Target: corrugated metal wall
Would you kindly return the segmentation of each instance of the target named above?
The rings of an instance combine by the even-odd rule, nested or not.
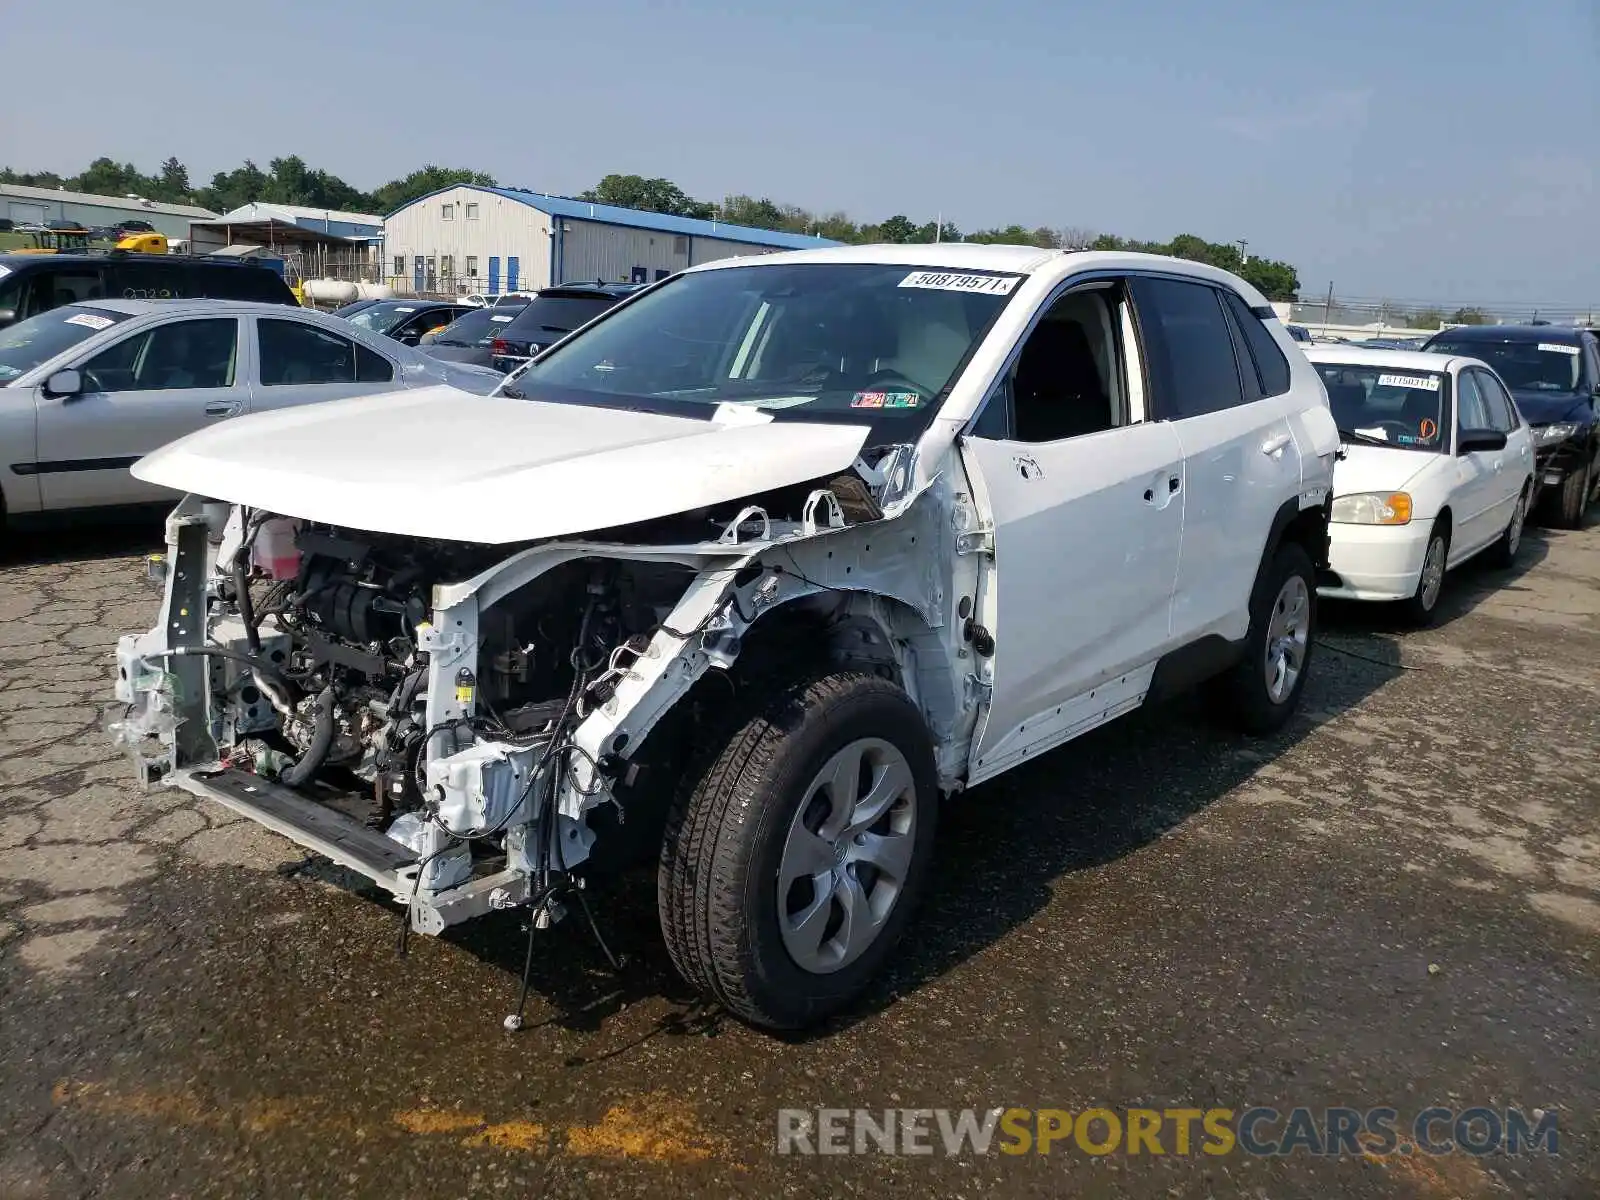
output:
[[[695,237],[692,242],[692,266],[731,257],[774,253],[776,250],[744,242],[723,241],[718,239]]]
[[[506,289],[508,259],[519,259],[519,291],[548,286],[550,279],[550,227],[547,215],[522,202],[464,186],[421,199],[391,215],[385,222],[384,269],[386,280],[404,289],[413,286],[415,259],[432,260],[436,280],[443,291],[444,259],[448,256],[453,273],[450,290],[459,293],[488,290],[490,257],[499,258],[499,288]],[[451,217],[443,216],[448,205]],[[475,265],[476,277],[469,272]]]
[[[644,281],[653,281],[659,272],[671,273],[689,265],[689,237],[669,233],[625,227],[568,218],[561,222],[563,228],[557,238],[560,249],[560,282],[635,282],[643,272]]]

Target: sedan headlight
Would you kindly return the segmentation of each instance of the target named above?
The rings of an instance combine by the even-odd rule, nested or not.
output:
[[[1536,446],[1545,446],[1563,441],[1574,435],[1579,430],[1580,424],[1573,422],[1563,422],[1533,428],[1532,432]]]
[[[1412,515],[1412,498],[1405,492],[1389,493],[1368,493],[1336,496],[1333,502],[1331,520],[1336,523],[1375,525],[1403,525],[1410,522]]]

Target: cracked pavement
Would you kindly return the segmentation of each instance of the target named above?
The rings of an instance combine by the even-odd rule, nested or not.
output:
[[[1279,738],[1245,743],[1216,728],[1194,698],[1123,720],[961,798],[944,817],[935,889],[896,967],[859,1010],[820,1035],[788,1041],[761,1036],[695,1003],[671,974],[655,933],[653,878],[633,875],[592,895],[603,931],[627,961],[613,973],[577,919],[539,936],[527,1030],[505,1034],[526,942],[510,914],[396,954],[397,913],[275,835],[178,791],[142,793],[100,729],[118,633],[147,627],[157,606],[138,557],[159,540],[152,527],[11,539],[0,565],[0,1198],[666,1194],[979,1195],[1554,1197],[1600,1195],[1600,717],[1600,532],[1532,530],[1513,572],[1470,565],[1449,576],[1439,626],[1407,633],[1380,609],[1328,608],[1301,715]],[[1429,1103],[1551,1110],[1560,1118],[1561,1155],[1415,1158],[1104,1155],[789,1158],[773,1152],[778,1107],[1392,1106],[1409,1113]]]

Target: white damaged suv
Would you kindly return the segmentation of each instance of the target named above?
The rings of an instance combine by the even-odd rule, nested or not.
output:
[[[541,354],[487,399],[435,388],[249,416],[177,441],[138,462],[134,476],[187,494],[169,520],[163,607],[153,630],[121,638],[111,733],[133,754],[143,778],[205,795],[378,882],[425,934],[498,908],[531,907],[530,929],[555,921],[615,848],[645,846],[658,860],[660,922],[673,962],[691,984],[757,1026],[801,1028],[848,1004],[882,966],[927,888],[940,801],[1176,689],[1210,680],[1243,730],[1270,733],[1293,713],[1310,666],[1338,435],[1319,378],[1260,295],[1230,273],[1164,257],[943,244],[841,248],[729,260],[682,272],[637,294]]]

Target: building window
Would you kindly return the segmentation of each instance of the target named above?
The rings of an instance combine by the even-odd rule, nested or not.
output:
[[[441,216],[443,220],[453,220],[454,214],[454,210],[453,205],[449,203],[442,204]]]
[[[441,267],[442,277],[448,280],[453,277],[453,256],[449,255],[445,255],[441,257]]]
[[[467,256],[465,261],[466,263],[466,273],[468,278],[473,279],[478,278],[478,256]]]
[[[689,251],[689,240],[687,236],[677,236],[674,239],[673,253],[677,255],[687,255]]]
[[[394,258],[394,274],[397,276],[404,276],[406,272],[405,265],[405,257],[397,254]]]
[[[465,206],[466,211],[464,216],[469,220],[475,220],[479,218],[479,204],[475,202],[467,202]]]

